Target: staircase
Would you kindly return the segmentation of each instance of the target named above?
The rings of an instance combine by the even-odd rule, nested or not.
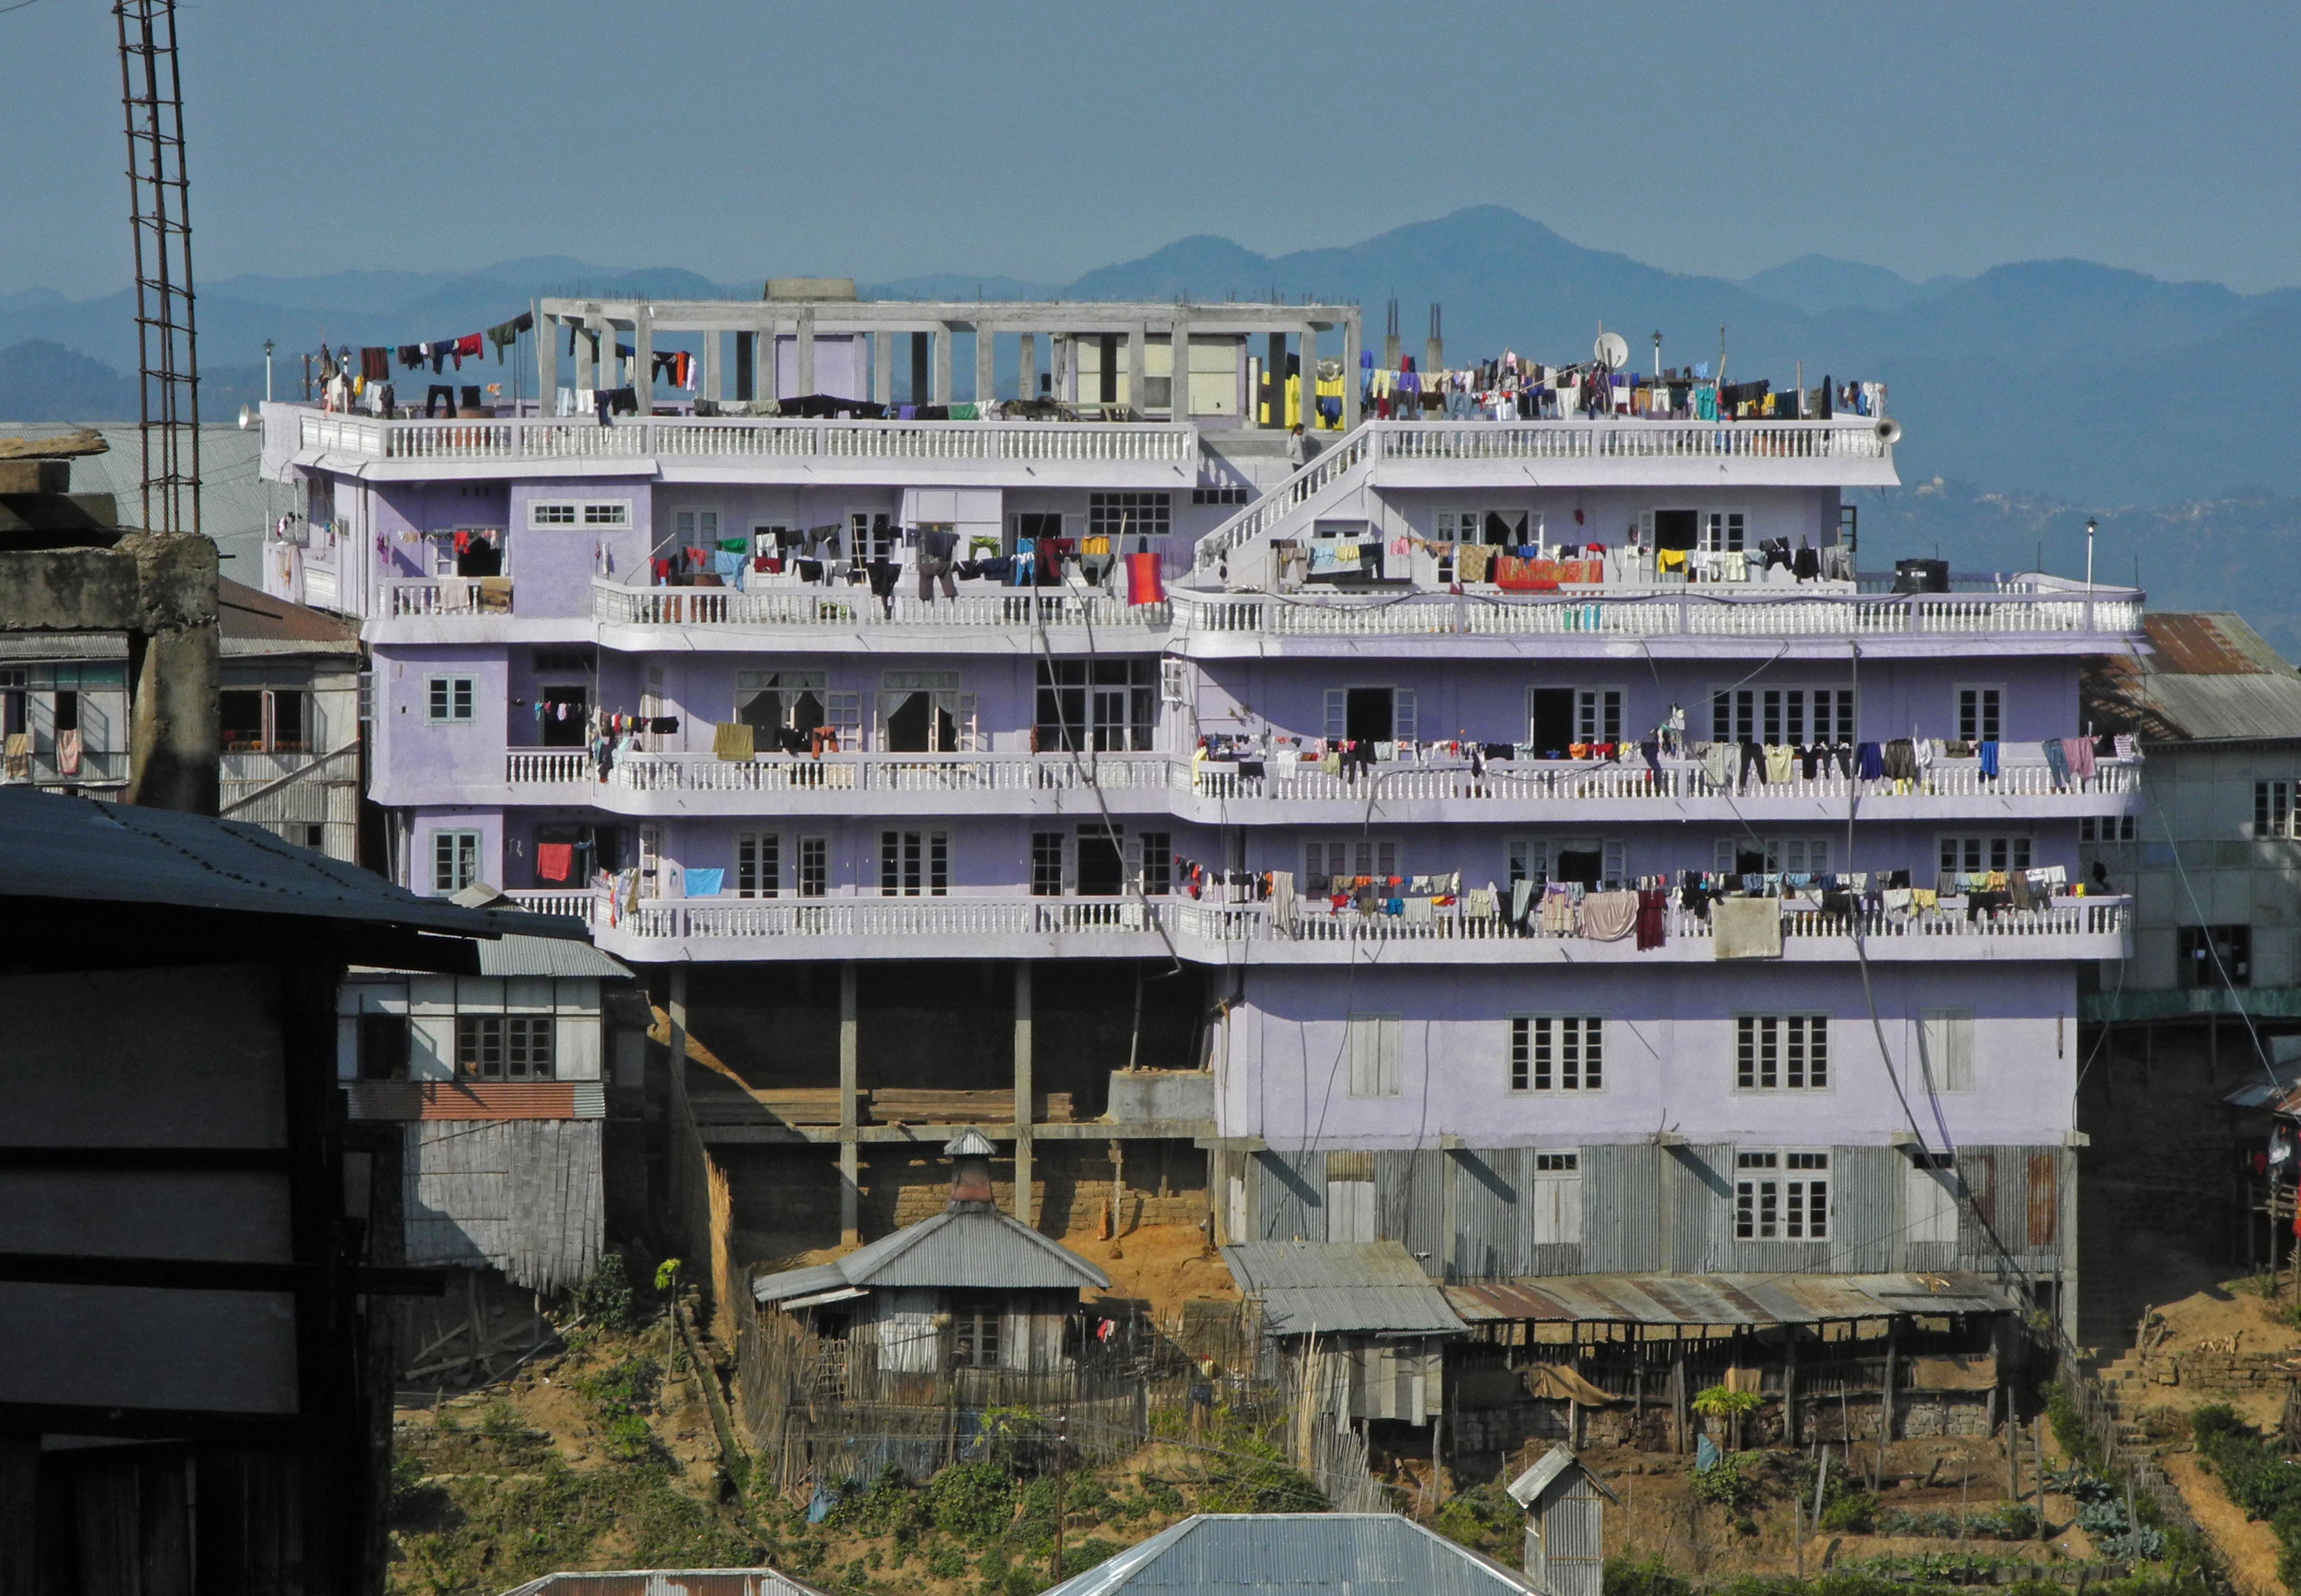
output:
[[[1306,529],[1318,513],[1364,484],[1380,454],[1380,435],[1373,425],[1361,424],[1326,447],[1322,453],[1198,541],[1194,562],[1197,572],[1210,572],[1243,547],[1284,532]]]

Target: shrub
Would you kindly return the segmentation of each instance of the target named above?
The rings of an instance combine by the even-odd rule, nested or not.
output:
[[[967,1462],[950,1465],[936,1474],[925,1488],[926,1512],[938,1531],[981,1545],[1003,1534],[1013,1521],[1016,1502],[1013,1479],[1006,1471],[989,1462]]]
[[[966,1554],[955,1547],[943,1546],[938,1548],[927,1555],[925,1565],[928,1574],[938,1580],[950,1581],[963,1577],[969,1567]]]
[[[620,1253],[611,1250],[604,1254],[597,1266],[573,1291],[573,1307],[586,1323],[607,1330],[623,1333],[637,1327],[640,1318],[637,1294],[625,1261]]]
[[[916,1489],[899,1467],[889,1466],[866,1488],[852,1481],[840,1492],[837,1500],[825,1516],[825,1525],[866,1535],[891,1535],[901,1538],[916,1533],[927,1517]]]
[[[1737,1515],[1763,1498],[1762,1486],[1753,1471],[1763,1463],[1761,1457],[1754,1452],[1728,1453],[1706,1467],[1696,1466],[1691,1474],[1691,1489],[1697,1500],[1722,1508]]]
[[[1482,1485],[1452,1498],[1437,1511],[1433,1526],[1442,1534],[1461,1545],[1516,1567],[1523,1555],[1524,1514],[1514,1502],[1495,1485]]]
[[[1146,1475],[1141,1480],[1140,1487],[1142,1497],[1153,1509],[1163,1515],[1180,1514],[1186,1504],[1181,1493],[1170,1482]]]
[[[1692,1585],[1674,1573],[1658,1554],[1640,1561],[1620,1557],[1611,1558],[1603,1565],[1602,1596],[1692,1596]]]
[[[1063,1562],[1063,1576],[1067,1579],[1099,1565],[1124,1550],[1118,1543],[1102,1538],[1090,1538],[1066,1547]]]
[[[1870,1492],[1849,1492],[1826,1503],[1820,1527],[1827,1533],[1866,1533],[1871,1530],[1877,1514],[1878,1499]]]
[[[1309,1476],[1285,1462],[1282,1454],[1267,1443],[1239,1437],[1209,1468],[1201,1485],[1197,1508],[1207,1513],[1322,1512],[1329,1507],[1321,1491]]]

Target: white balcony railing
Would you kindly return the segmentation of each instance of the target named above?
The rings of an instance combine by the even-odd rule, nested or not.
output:
[[[396,618],[512,613],[512,588],[506,578],[439,577],[434,578],[389,581],[383,584],[385,616]]]
[[[1164,629],[1170,622],[1169,607],[1165,603],[1130,605],[1121,596],[1089,590],[991,590],[927,601],[905,594],[883,602],[863,589],[793,587],[747,591],[721,588],[633,588],[604,579],[594,580],[594,617],[604,623],[650,626],[715,625],[792,627],[874,628],[892,625],[1020,629],[1057,628]]]
[[[1487,806],[1614,802],[1630,805],[1706,799],[2071,798],[2124,796],[2138,791],[2141,770],[2135,761],[2101,761],[2090,775],[2057,781],[2037,743],[2004,744],[1998,774],[1986,776],[1978,759],[1937,760],[1912,781],[1847,775],[1828,765],[1810,779],[1798,773],[1786,781],[1712,782],[1699,765],[1671,758],[1656,770],[1641,762],[1495,761],[1476,773],[1467,764],[1382,763],[1351,773],[1326,771],[1315,764],[1261,760],[1261,775],[1247,774],[1236,760],[1189,761],[1156,754],[833,754],[817,758],[769,755],[746,761],[686,753],[625,753],[614,760],[604,784],[626,791],[648,793],[925,794],[954,797],[966,794],[1158,790],[1229,804],[1452,802]],[[511,786],[549,786],[593,781],[594,762],[583,748],[506,749],[504,781]]]
[[[1307,907],[1289,921],[1276,922],[1267,905],[1204,905],[1184,899],[965,898],[672,899],[641,901],[631,913],[613,917],[573,908],[568,893],[513,893],[523,907],[581,916],[637,940],[806,939],[969,940],[1008,936],[1167,935],[1188,952],[1191,945],[1419,943],[1518,947],[1536,957],[1544,947],[1605,948],[1636,957],[1631,942],[1590,943],[1577,933],[1520,930],[1494,917],[1472,917],[1452,906],[1426,919]],[[1962,907],[1900,913],[1872,907],[1849,913],[1790,908],[1781,915],[1785,945],[1862,939],[1899,946],[1915,940],[1941,944],[1944,957],[1961,957],[1947,944],[1989,945],[2047,939],[2123,937],[2130,925],[2129,898],[2064,898],[2037,908],[1969,915]],[[1673,902],[1666,912],[1666,942],[1707,944],[1712,936],[1710,920]]]
[[[1199,455],[1196,429],[1156,422],[894,422],[678,417],[624,421],[604,428],[593,418],[389,420],[305,412],[298,418],[300,448],[396,461],[543,461],[665,456],[772,460],[912,460],[958,463],[1194,464]]]

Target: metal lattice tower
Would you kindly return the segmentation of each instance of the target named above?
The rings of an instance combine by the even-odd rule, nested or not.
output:
[[[174,0],[116,0],[131,197],[141,378],[142,524],[150,531],[201,531],[197,377],[195,309]]]

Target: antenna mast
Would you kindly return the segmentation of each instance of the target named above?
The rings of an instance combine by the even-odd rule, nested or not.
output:
[[[174,0],[115,0],[131,198],[141,379],[142,525],[150,531],[201,532],[197,378],[193,279]]]

